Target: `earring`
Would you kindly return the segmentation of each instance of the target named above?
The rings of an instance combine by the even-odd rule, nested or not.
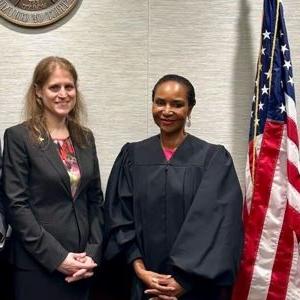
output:
[[[188,116],[186,121],[186,125],[188,128],[191,127],[191,118],[192,117]]]

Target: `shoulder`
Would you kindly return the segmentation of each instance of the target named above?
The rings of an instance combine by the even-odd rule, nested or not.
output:
[[[4,137],[7,139],[22,140],[26,141],[27,140],[28,140],[29,133],[30,131],[25,122],[13,126],[6,129],[4,133]]]
[[[27,133],[29,132],[29,130],[26,124],[26,122],[22,122],[24,123],[20,123],[10,127],[5,130],[5,132],[6,132],[10,134],[15,134],[15,135]]]
[[[137,142],[131,143],[131,147],[139,151],[144,150],[142,149],[148,150],[152,147],[158,143],[159,139],[159,135],[155,135],[143,140]]]
[[[128,142],[122,146],[121,150],[117,158],[117,160],[127,161],[126,162],[131,165],[132,163],[136,161],[137,157],[136,158],[137,154],[140,155],[144,153],[149,153],[157,141],[158,137],[157,135],[140,141],[132,142]]]
[[[217,157],[221,158],[224,157],[224,159],[230,158],[230,154],[229,153],[223,145],[210,143],[195,136],[189,134],[188,138],[188,142],[192,150],[192,152],[196,157],[200,156],[204,158],[204,164],[208,164],[211,160],[217,158]]]

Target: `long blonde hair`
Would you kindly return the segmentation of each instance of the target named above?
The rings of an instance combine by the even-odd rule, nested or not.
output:
[[[86,146],[89,142],[87,137],[88,135],[88,129],[82,125],[82,121],[86,118],[86,112],[81,93],[78,91],[78,76],[75,67],[66,58],[51,56],[43,59],[38,63],[34,71],[32,81],[26,94],[25,100],[24,115],[26,123],[30,130],[35,141],[39,142],[41,138],[50,138],[44,115],[44,109],[42,101],[39,98],[36,93],[37,88],[40,89],[44,86],[56,68],[59,67],[69,72],[73,78],[77,94],[75,106],[68,115],[67,120],[67,125],[73,142],[80,146]]]

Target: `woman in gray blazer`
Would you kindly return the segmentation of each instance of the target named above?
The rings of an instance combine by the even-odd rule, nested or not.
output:
[[[26,122],[7,129],[4,134],[3,185],[12,230],[12,258],[15,266],[14,277],[14,287],[16,300],[76,299],[81,300],[88,298],[89,282],[88,278],[93,275],[93,270],[101,259],[102,233],[102,225],[101,206],[103,201],[98,162],[93,134],[90,130],[80,125],[83,107],[82,99],[77,87],[77,74],[73,65],[67,59],[56,57],[48,57],[39,62],[34,72],[32,82],[27,93],[25,108]]]

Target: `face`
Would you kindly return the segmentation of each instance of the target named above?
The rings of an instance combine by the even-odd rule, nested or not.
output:
[[[152,112],[155,123],[159,126],[161,131],[168,134],[184,132],[184,130],[186,119],[191,113],[191,109],[188,104],[187,94],[187,90],[185,86],[177,82],[173,81],[167,81],[158,86],[155,93],[152,108]]]
[[[37,88],[36,92],[38,97],[41,98],[43,104],[45,116],[50,118],[63,119],[71,112],[75,105],[76,101],[76,87],[72,75],[67,71],[57,66],[54,71],[49,78],[42,88]]]

